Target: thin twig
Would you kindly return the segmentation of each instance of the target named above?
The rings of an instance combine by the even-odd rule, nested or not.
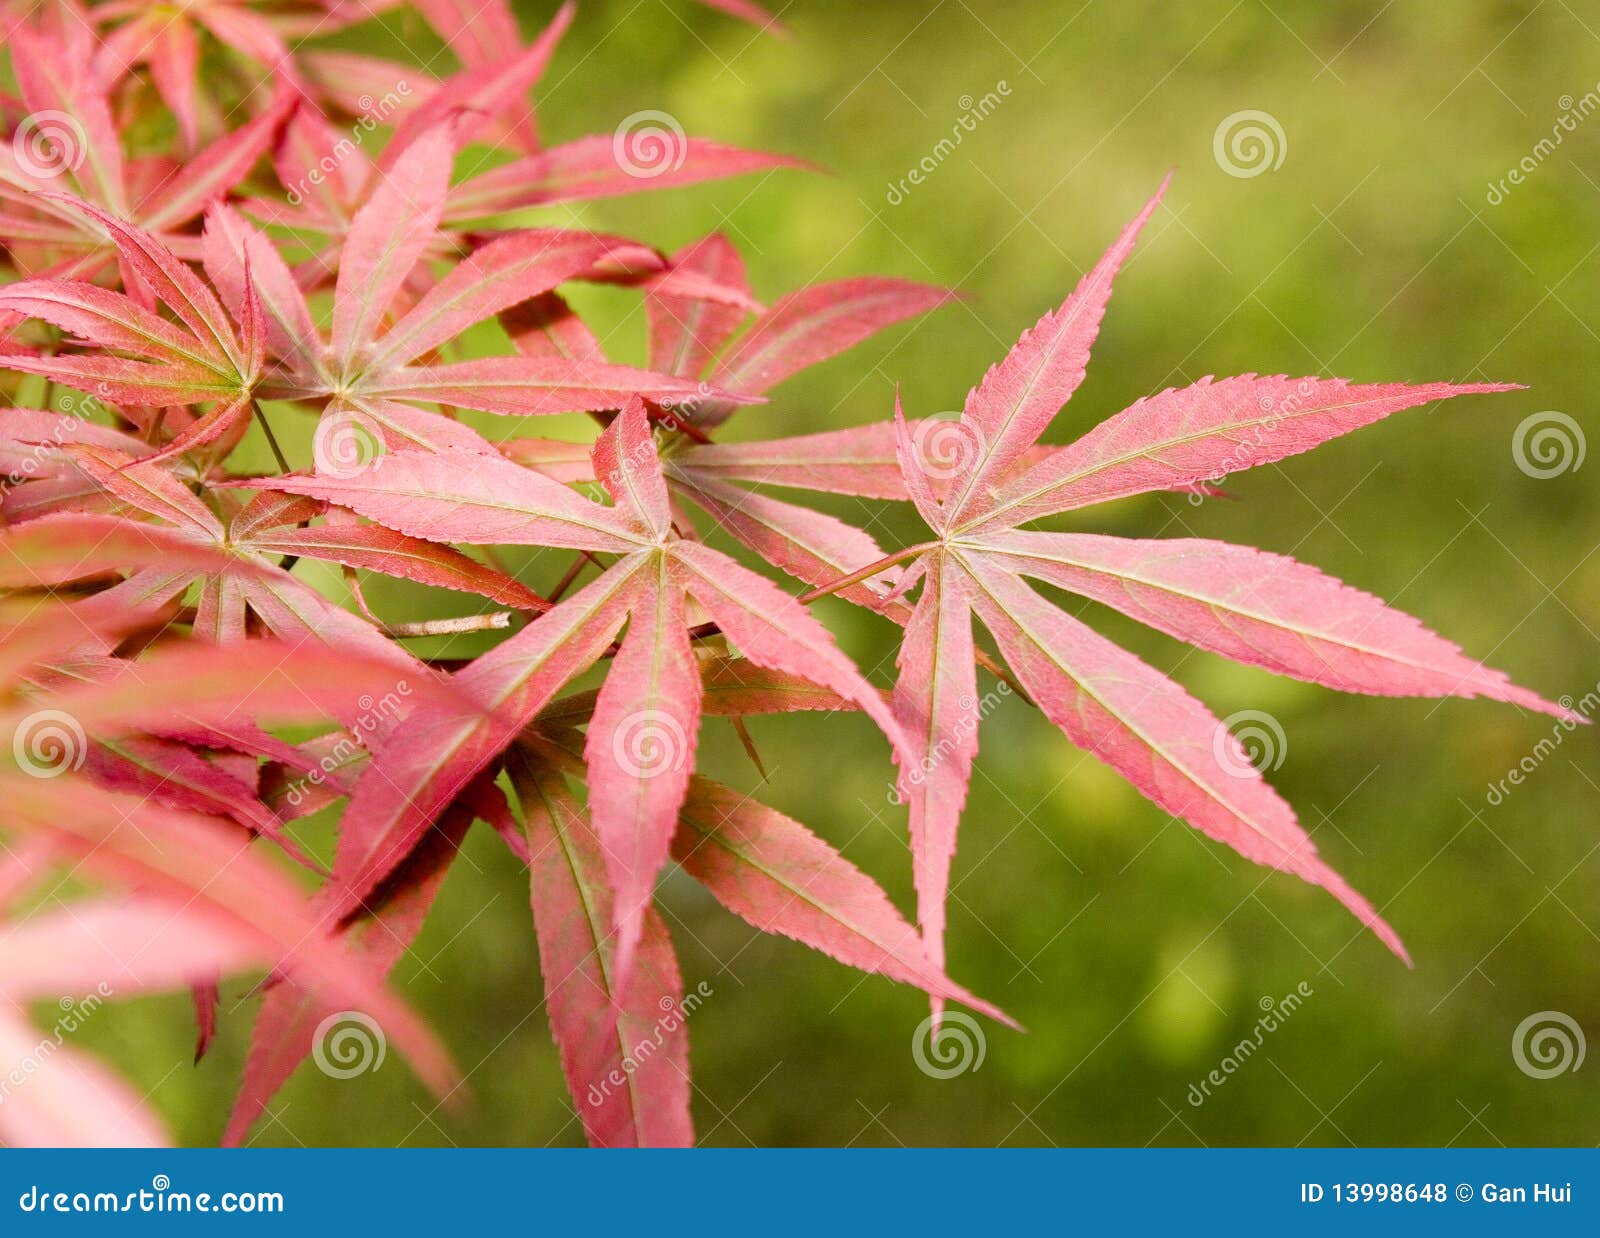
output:
[[[456,634],[510,628],[513,615],[511,611],[499,611],[481,615],[398,623],[386,625],[383,630],[390,637],[420,637]]]
[[[592,553],[587,551],[581,551],[561,578],[547,595],[547,601],[553,605],[560,599],[575,581],[586,564],[592,560]]]
[[[255,415],[262,427],[264,435],[275,458],[281,473],[286,474],[292,472],[290,467],[267,418],[259,402],[254,402],[254,409]]]
[[[872,563],[862,568],[801,595],[796,599],[802,604],[806,604],[877,575],[907,558],[931,548],[934,543],[922,543],[905,548]]]

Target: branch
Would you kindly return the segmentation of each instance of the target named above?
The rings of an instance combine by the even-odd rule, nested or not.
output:
[[[510,628],[513,612],[499,611],[481,615],[388,624],[383,629],[386,635],[397,638],[445,635]]]

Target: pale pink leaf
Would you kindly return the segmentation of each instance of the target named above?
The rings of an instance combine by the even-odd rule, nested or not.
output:
[[[954,983],[930,960],[914,927],[905,921],[878,885],[815,834],[778,811],[699,776],[693,779],[673,847],[674,858],[725,906],[761,930],[790,937],[860,970],[917,986],[936,997],[952,999],[1014,1026],[1005,1014]]]
[[[782,298],[769,309],[712,372],[717,384],[744,393],[761,394],[797,372],[843,352],[889,326],[927,312],[949,301],[953,294],[946,289],[885,277],[860,277],[807,287]]]
[[[596,337],[558,293],[549,292],[530,298],[500,314],[500,321],[520,355],[531,358],[558,359],[604,363],[606,358]]]
[[[658,291],[645,294],[644,303],[649,329],[648,361],[652,370],[689,377],[699,377],[736,331],[746,315],[742,307],[701,297],[690,297]],[[687,270],[748,293],[749,289],[742,259],[730,241],[718,232],[688,246],[671,256],[668,270],[675,273]]]
[[[885,553],[869,534],[831,515],[724,483],[693,470],[673,468],[668,472],[677,493],[707,513],[718,527],[756,552],[765,561],[814,587],[826,586],[883,558]],[[863,606],[880,610],[889,605],[888,598],[899,573],[892,567],[881,574],[837,591],[839,596]]]
[[[911,846],[919,922],[930,961],[942,970],[944,962],[945,905],[960,816],[966,799],[978,743],[979,710],[971,611],[971,584],[965,572],[938,553],[927,555],[921,593],[906,628],[898,663],[900,674],[893,696],[894,711],[917,762],[903,773],[902,781],[909,793]]]
[[[185,905],[139,897],[84,898],[10,922],[0,939],[0,992],[12,999],[79,997],[109,990],[119,998],[182,988],[211,974],[261,968],[274,960],[258,938],[199,903]]]
[[[505,164],[466,180],[452,190],[444,219],[456,225],[487,217],[538,206],[603,198],[677,187],[769,169],[808,167],[802,162],[785,156],[743,149],[679,133],[654,134],[624,129],[615,134],[595,134]]]
[[[1402,959],[1408,958],[1400,940],[1369,902],[1351,888],[1319,856],[1291,810],[1263,780],[1240,742],[1203,706],[1178,685],[1047,602],[1013,576],[974,557],[963,558],[975,581],[974,606],[1012,669],[1035,702],[1075,745],[1107,762],[1155,804],[1255,862],[1293,874],[1328,890]]]
[[[140,224],[149,231],[158,234],[178,230],[219,202],[244,179],[269,148],[295,104],[296,92],[280,81],[267,108],[193,156],[145,197],[138,207]],[[174,29],[185,25],[182,21],[172,21]]]
[[[596,442],[593,453],[595,474],[611,497],[619,514],[628,517],[642,540],[661,542],[671,533],[671,514],[665,479],[642,401],[635,397],[627,402]]]
[[[761,576],[749,571],[727,556],[702,545],[680,541],[673,544],[673,559],[681,570],[683,587],[706,609],[732,643],[752,661],[776,670],[800,674],[856,703],[889,737],[894,754],[904,768],[909,749],[881,693],[869,684],[835,643],[830,632],[804,607]]]
[[[260,533],[251,538],[250,549],[263,553],[278,553],[331,561],[437,587],[481,594],[501,604],[523,610],[542,610],[547,605],[536,593],[506,575],[435,542],[413,538],[380,525],[325,525]]]
[[[520,751],[510,767],[526,821],[531,896],[548,1014],[572,1098],[589,1140],[594,1146],[688,1146],[694,1141],[689,1106],[689,1068],[683,986],[666,927],[653,909],[645,908],[630,983],[621,987],[613,926],[618,915],[601,838],[583,815],[559,772]]]
[[[341,875],[338,908],[352,911],[408,855],[435,816],[552,700],[562,687],[601,656],[621,628],[637,595],[636,573],[643,555],[623,560],[576,593],[562,601],[510,639],[481,655],[455,677],[453,687],[470,702],[427,711],[381,737],[370,766],[361,774],[343,820],[335,869]]]
[[[536,472],[497,457],[400,453],[381,457],[373,464],[346,477],[290,475],[244,483],[254,488],[304,495],[337,503],[390,528],[425,540],[482,544],[527,544],[626,554],[640,547],[638,535],[619,514]]]
[[[701,476],[881,499],[907,499],[908,495],[895,452],[894,423],[885,420],[867,425],[798,436],[733,443],[691,443],[673,456],[674,463]],[[925,422],[912,422],[913,432]]]
[[[91,1055],[70,1044],[56,1047],[44,1066],[0,1106],[0,1137],[9,1147],[82,1148],[131,1147],[155,1148],[172,1146],[167,1131],[136,1090]],[[19,1064],[33,1060],[45,1035],[9,1006],[0,1006],[0,1060]]]
[[[452,363],[397,368],[368,377],[362,388],[362,395],[445,404],[504,415],[525,416],[618,409],[633,395],[673,404],[709,398],[748,404],[757,397],[739,396],[685,379],[603,362],[559,357],[514,357],[488,357]]]
[[[970,435],[975,448],[952,488],[947,503],[947,520],[955,524],[984,507],[995,484],[1020,460],[1081,383],[1117,273],[1169,185],[1171,174],[1064,303],[1025,333],[1003,361],[994,366],[968,395],[960,422]]]
[[[385,368],[403,365],[440,346],[473,325],[527,299],[550,291],[559,284],[582,276],[606,261],[648,266],[660,262],[652,250],[621,238],[561,229],[528,229],[499,238],[475,251],[435,285],[377,342],[370,364]]]
[[[448,186],[453,143],[447,126],[441,125],[422,133],[387,170],[366,205],[355,215],[341,254],[335,290],[331,344],[336,365],[348,373],[358,354],[377,336],[383,317],[413,269],[434,239]]]
[[[80,468],[104,490],[139,511],[159,518],[202,537],[221,542],[225,535],[222,524],[206,505],[170,473],[158,466],[132,461],[118,453],[95,447],[79,447],[74,450],[74,457]]]
[[[664,555],[657,555],[638,573],[641,589],[631,609],[629,625],[598,696],[585,747],[589,787],[589,805],[614,899],[616,987],[627,990],[657,875],[667,860],[676,817],[694,767],[702,685],[688,636],[682,596]]]
[[[575,14],[576,5],[568,0],[538,37],[524,49],[517,40],[500,49],[495,61],[469,65],[466,70],[440,83],[420,106],[403,118],[379,164],[387,169],[430,127],[448,119],[455,127],[455,141],[459,146],[476,136],[497,117],[507,117],[527,145],[532,136],[531,111],[525,96],[543,74]]]
[[[230,208],[218,205],[207,213],[202,243],[205,270],[235,316],[240,314],[246,301],[244,274],[247,265],[265,313],[268,347],[274,356],[287,359],[301,372],[311,374],[321,350],[321,339],[302,291],[271,240]]]
[[[970,526],[1013,526],[1053,513],[1141,493],[1219,481],[1229,474],[1292,456],[1402,410],[1459,395],[1500,392],[1517,389],[1508,384],[1351,384],[1341,379],[1241,376],[1219,380],[1204,379],[1188,387],[1167,390],[1133,404],[1031,469],[1006,482],[990,503],[971,511]]]
[[[1037,577],[1110,606],[1193,645],[1248,663],[1343,691],[1402,696],[1487,696],[1564,717],[1570,712],[1514,685],[1501,673],[1463,656],[1459,649],[1411,617],[1302,563],[1268,552],[1202,539],[1127,539],[1102,535],[1001,531],[982,537],[986,558],[1020,574]]]
[[[466,66],[485,66],[502,60],[521,45],[521,36],[515,16],[505,0],[415,0],[415,7],[438,33],[452,53]]]

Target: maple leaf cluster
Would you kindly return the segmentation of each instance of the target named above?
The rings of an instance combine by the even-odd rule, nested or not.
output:
[[[1562,714],[1383,603],[1284,557],[1213,541],[1136,539],[1037,529],[1039,520],[1146,491],[1214,492],[1219,477],[1290,456],[1403,409],[1505,385],[1383,384],[1246,375],[1152,394],[1063,448],[1039,441],[1083,376],[1116,273],[1161,201],[1159,191],[1072,292],[971,390],[958,420],[905,418],[763,442],[720,442],[724,424],[798,372],[948,300],[947,291],[890,278],[848,278],[757,302],[734,246],[715,233],[671,255],[625,237],[496,221],[530,209],[796,165],[798,161],[662,130],[654,163],[624,130],[546,146],[530,101],[574,16],[569,5],[529,42],[502,0],[415,2],[460,63],[449,77],[322,47],[321,36],[404,9],[396,0],[162,5],[39,0],[0,7],[18,98],[0,97],[0,471],[0,830],[0,1057],[24,1055],[40,1036],[23,1012],[35,998],[190,988],[203,1052],[215,1032],[222,976],[268,973],[227,1141],[241,1142],[338,1013],[359,1010],[443,1098],[462,1091],[450,1054],[385,981],[414,939],[468,831],[490,829],[526,869],[549,1022],[582,1127],[596,1145],[691,1143],[685,985],[654,891],[674,863],[737,916],[859,968],[1011,1021],[945,974],[943,906],[981,723],[979,671],[996,676],[1161,808],[1253,860],[1323,886],[1404,958],[1396,933],[1327,863],[1218,720],[1182,688],[1068,613],[1033,582],[1108,605],[1199,648],[1341,690],[1388,695],[1484,696]],[[862,713],[881,731],[909,817],[916,923],[869,877],[804,824],[696,772],[700,725],[797,710]],[[160,1143],[163,1125],[107,1067],[69,1045],[0,1107],[7,1143]],[[868,682],[809,606],[834,594],[904,630],[893,690]],[[644,366],[616,363],[560,290],[578,280],[632,289],[649,323]],[[931,535],[890,552],[865,531],[768,488],[912,503]],[[380,619],[362,593],[362,572],[475,596],[493,610],[452,620]],[[496,643],[463,663],[422,659],[407,642],[457,631],[489,632]],[[557,586],[538,593],[499,557],[509,545],[567,557]],[[525,418],[589,413],[591,441],[542,438]],[[286,459],[271,420],[315,417],[309,459]],[[338,832],[327,868],[294,835],[324,809]],[[38,910],[51,874],[63,871],[100,891]],[[279,463],[266,474],[241,465],[253,427]],[[463,335],[492,322],[501,348],[466,357]],[[721,0],[714,7],[770,28],[756,4]]]

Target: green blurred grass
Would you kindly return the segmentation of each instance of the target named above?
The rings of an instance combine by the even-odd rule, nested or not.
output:
[[[759,296],[850,273],[886,272],[960,287],[967,300],[793,381],[735,425],[738,435],[802,432],[884,418],[899,383],[910,413],[950,410],[1023,328],[1060,299],[1170,167],[1178,170],[1167,205],[1120,282],[1088,380],[1050,434],[1061,442],[1142,395],[1213,372],[1332,373],[1358,379],[1515,379],[1531,390],[1408,414],[1301,458],[1228,481],[1236,502],[1153,497],[1090,513],[1077,527],[1144,535],[1212,536],[1293,554],[1399,604],[1544,694],[1581,696],[1600,676],[1593,468],[1535,481],[1514,467],[1510,436],[1523,416],[1555,408],[1589,426],[1600,306],[1600,119],[1592,118],[1499,207],[1484,193],[1551,128],[1566,96],[1595,87],[1600,16],[1562,3],[1136,5],[796,2],[784,12],[795,39],[771,40],[681,0],[586,4],[539,97],[549,140],[607,131],[638,108],[667,109],[691,132],[791,152],[828,166],[829,177],[787,172],[542,216],[635,234],[667,249],[721,227],[744,249]],[[716,991],[692,1021],[696,1123],[706,1143],[1569,1144],[1600,1139],[1600,1070],[1531,1080],[1512,1065],[1511,1032],[1528,1013],[1552,1008],[1600,1030],[1600,863],[1595,857],[1596,740],[1575,734],[1504,805],[1486,805],[1485,789],[1551,728],[1504,705],[1349,698],[1232,667],[1097,613],[1094,620],[1227,714],[1262,708],[1283,723],[1288,755],[1273,777],[1332,862],[1386,911],[1417,959],[1407,972],[1324,895],[1231,857],[1157,811],[1014,700],[989,719],[955,870],[951,973],[1025,1022],[1026,1036],[989,1027],[983,1068],[944,1082],[922,1075],[908,1048],[925,1008],[916,995],[743,928],[677,874],[661,890],[687,979]],[[393,1058],[378,1074],[343,1083],[302,1071],[259,1134],[264,1143],[577,1143],[543,1014],[524,883],[493,839],[470,842],[414,955],[397,974],[470,1072],[477,1105],[463,1116],[440,1111]],[[865,725],[803,718],[759,720],[753,729],[774,774],[761,796],[824,833],[910,907],[903,813],[885,804],[886,752]],[[188,1141],[215,1140],[245,1052],[250,1004],[234,985],[219,1046],[192,1071],[182,1000],[140,1002],[94,1020],[86,1038],[138,1078]],[[1211,155],[1217,122],[1242,108],[1270,111],[1288,137],[1282,168],[1249,180],[1225,175]],[[1315,995],[1201,1108],[1184,1096],[1255,1025],[1260,1001],[1304,982]],[[1011,93],[898,207],[885,194],[978,98],[1004,80]],[[837,604],[820,609],[879,682],[890,681],[895,633]],[[620,360],[642,357],[642,321],[625,295],[583,297]],[[895,546],[916,534],[904,513],[846,500],[829,506]],[[707,724],[709,767],[744,788],[755,778],[721,725]],[[393,54],[431,46],[419,26],[359,37]],[[529,30],[555,6],[524,5]]]

